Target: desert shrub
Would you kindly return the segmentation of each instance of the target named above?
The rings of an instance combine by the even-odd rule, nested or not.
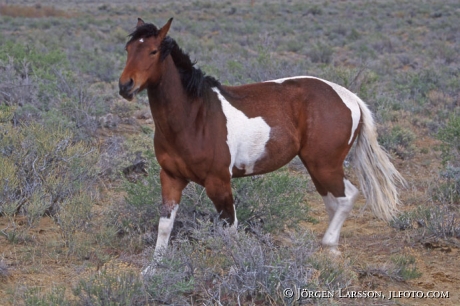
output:
[[[346,264],[340,264],[323,255],[313,255],[317,243],[311,234],[291,233],[289,247],[277,247],[270,235],[263,233],[258,227],[252,228],[251,234],[241,230],[237,234],[217,223],[198,224],[192,231],[182,231],[167,251],[164,258],[157,265],[157,273],[149,284],[148,291],[155,295],[155,300],[169,304],[187,304],[191,301],[215,304],[226,304],[237,301],[246,304],[265,304],[272,305],[289,304],[295,302],[284,298],[282,290],[286,288],[307,288],[311,290],[333,290],[342,289],[349,285],[354,276]]]
[[[379,142],[387,151],[392,152],[402,159],[407,159],[413,157],[415,153],[415,148],[413,142],[415,139],[415,134],[410,131],[399,126],[395,126],[390,129],[388,128],[384,128],[380,129],[379,134]]]
[[[335,260],[327,254],[316,253],[312,255],[308,260],[308,262],[311,266],[316,274],[314,279],[313,277],[313,287],[311,283],[310,286],[311,290],[325,290],[336,291],[348,287],[356,277],[349,269],[348,263],[345,261],[339,261]]]
[[[373,276],[383,277],[398,281],[405,281],[420,277],[422,274],[418,269],[416,264],[416,260],[414,256],[404,251],[403,253],[396,255],[392,256],[389,262],[377,266],[371,265],[367,265],[363,267],[358,266],[356,269],[360,277]]]
[[[460,220],[458,220],[458,211],[455,211],[455,208],[451,208],[446,205],[442,205],[444,206],[427,208],[424,209],[420,208],[418,212],[418,217],[417,221],[418,225],[426,231],[428,235],[432,235],[438,238],[445,239],[452,237],[456,238],[460,238]]]
[[[397,275],[396,279],[400,278],[405,281],[416,278],[418,278],[423,274],[417,269],[415,257],[411,255],[407,254],[402,254],[400,255],[396,255],[391,258],[394,265],[394,269],[393,273]]]
[[[441,150],[442,149],[443,164],[446,165],[447,162],[451,162],[455,165],[457,164],[460,156],[460,115],[456,114],[452,114],[446,124],[443,128],[439,129],[437,136],[442,142]]]
[[[422,235],[433,236],[442,239],[447,239],[451,237],[460,238],[460,222],[458,218],[458,210],[454,207],[450,207],[447,205],[439,205],[441,206],[425,207],[421,206],[414,210],[409,212],[403,212],[391,222],[391,226],[400,230],[403,230],[417,228]]]
[[[460,168],[447,165],[440,173],[441,180],[436,183],[431,189],[432,198],[436,201],[447,204],[454,203],[460,203]]]
[[[402,231],[405,230],[414,228],[414,223],[416,218],[413,212],[402,212],[392,220],[390,222],[390,226],[397,229]]]
[[[168,304],[172,302],[175,304],[187,304],[187,296],[192,294],[195,289],[195,279],[192,272],[194,267],[190,258],[186,254],[194,250],[184,240],[185,244],[179,248],[173,248],[163,260],[159,263],[158,272],[149,279],[147,285],[147,291],[153,300],[164,304]]]
[[[64,68],[69,65],[65,53],[59,49],[49,50],[38,50],[35,46],[18,43],[11,41],[7,41],[0,46],[0,60],[8,65],[12,65],[22,78],[27,78],[32,76],[32,75],[38,79],[51,80],[56,80],[56,76],[51,72],[57,67]],[[21,74],[23,69],[22,69],[26,62],[29,69],[27,75]]]
[[[320,254],[314,254],[317,243],[311,233],[291,233],[290,238],[290,247],[277,247],[270,235],[264,234],[256,227],[249,233],[242,231],[235,233],[229,230],[220,222],[197,224],[193,228],[181,231],[167,251],[163,259],[157,263],[157,273],[142,282],[137,272],[129,272],[106,264],[99,272],[89,277],[84,277],[71,289],[74,297],[70,298],[63,294],[66,289],[59,287],[46,294],[34,287],[26,289],[20,296],[26,305],[148,305],[155,304],[192,305],[197,303],[206,304],[226,304],[237,301],[246,304],[260,303],[272,305],[290,305],[294,303],[294,299],[286,299],[283,295],[283,288],[308,288],[308,290],[332,290],[345,289],[355,277],[346,263],[340,263]],[[315,303],[315,298],[305,300],[306,303]]]
[[[308,53],[309,56],[312,62],[315,63],[329,64],[331,62],[333,51],[332,47],[326,43],[322,41],[319,41],[311,47]]]
[[[77,209],[78,205],[84,203],[77,200],[80,195],[84,192],[89,195],[97,192],[94,188],[97,170],[94,166],[98,157],[98,150],[81,141],[75,141],[75,135],[70,131],[57,126],[51,128],[35,123],[24,126],[14,127],[9,123],[0,123],[0,173],[0,210],[3,215],[13,216],[19,213],[27,217],[28,225],[31,226],[46,213],[54,215],[67,209]],[[88,212],[72,216],[76,218],[87,219]],[[66,201],[71,201],[73,206],[66,207]]]
[[[78,231],[85,228],[89,220],[91,220],[91,210],[96,199],[95,199],[97,195],[93,195],[85,190],[78,190],[72,197],[66,198],[60,203],[58,212],[54,216],[55,221],[60,227],[65,244],[68,249],[68,253],[72,253],[76,250],[78,242],[76,236]]]
[[[0,261],[0,281],[3,281],[9,278],[11,274],[11,272],[8,265],[7,265],[3,259],[1,260]]]
[[[78,69],[82,72],[89,75],[93,76],[97,80],[105,82],[111,82],[115,80],[119,77],[120,72],[122,68],[118,66],[116,61],[112,53],[106,54],[102,51],[90,49],[91,50],[82,50],[78,52],[75,56],[76,61],[78,61]]]
[[[148,300],[149,298],[143,288],[143,285],[138,275],[132,272],[120,272],[105,266],[104,266],[100,272],[87,279],[81,279],[77,285],[73,289],[74,296],[78,298],[78,305],[124,305],[128,306],[141,305],[148,305]]]
[[[430,91],[440,87],[440,76],[437,69],[432,69],[428,70],[423,70],[414,72],[400,73],[396,74],[395,85],[400,98],[397,100],[408,100],[412,101],[404,106],[414,112],[420,112],[420,109],[426,111],[426,108],[419,108],[418,106],[423,105],[427,102],[427,96]]]
[[[8,42],[0,47],[0,64],[5,68],[0,77],[0,105],[16,106],[14,120],[23,123],[37,120],[50,124],[55,124],[68,128],[73,129],[80,139],[84,139],[93,134],[97,126],[97,116],[107,112],[109,105],[103,102],[101,98],[90,90],[88,83],[82,78],[68,69],[69,64],[64,53],[58,50],[48,51],[39,51],[35,48],[15,43]]]
[[[322,11],[321,7],[320,7],[316,5],[313,6],[307,10],[307,12],[313,15],[322,15],[323,11]]]
[[[269,41],[264,42],[263,45],[257,47],[257,57],[256,57],[246,65],[246,74],[248,75],[249,79],[244,80],[244,78],[242,83],[254,82],[258,82],[280,77],[280,72],[283,72],[282,64],[279,60],[274,58],[269,51],[269,49],[274,43],[268,40]]]
[[[244,49],[239,51],[223,52],[220,50],[213,50],[207,53],[203,53],[200,49],[196,58],[203,71],[218,78],[223,84],[234,85],[265,81],[275,79],[297,75],[305,75],[307,70],[307,61],[292,62],[273,55],[270,51],[278,46],[269,38],[264,39],[266,40],[259,39],[259,43],[249,47],[255,49],[255,54],[249,53]],[[184,41],[181,45],[187,52],[193,42]],[[234,52],[242,52],[242,56],[236,61],[234,56]]]
[[[287,50],[291,52],[299,52],[302,48],[304,46],[303,42],[299,42],[298,40],[294,39],[293,40],[289,40],[287,43]]]
[[[56,306],[63,305],[61,306],[73,305],[73,303],[66,298],[64,294],[66,290],[64,287],[60,286],[58,287],[52,287],[50,292],[45,292],[42,287],[30,287],[25,289],[20,295],[24,305],[29,306],[35,306],[40,305]],[[18,301],[15,301],[16,304]]]
[[[136,180],[132,181],[125,179],[122,188],[126,193],[125,200],[129,207],[118,213],[123,215],[118,224],[122,233],[130,233],[134,232],[139,233],[143,233],[150,230],[153,224],[157,224],[160,212],[161,194],[161,187],[159,174],[160,172],[160,167],[152,151],[148,150],[144,155],[147,162],[146,171],[149,175],[140,177]]]
[[[441,147],[441,152],[443,168],[440,172],[440,180],[432,189],[432,194],[434,199],[443,203],[460,203],[460,170],[459,166],[460,150],[460,116],[456,114],[452,114],[444,127],[440,128],[437,135],[438,139],[442,141]]]
[[[264,175],[234,179],[232,181],[232,188],[237,217],[239,226],[245,227],[246,226],[259,225],[266,231],[273,233],[278,233],[288,228],[294,228],[302,221],[313,221],[308,215],[309,208],[304,199],[307,185],[306,177],[298,175],[291,175],[284,169]],[[217,217],[214,205],[206,195],[204,188],[195,184],[190,184],[184,191],[182,202],[185,206],[180,209],[184,211],[184,216],[178,220],[186,223],[185,219],[190,217],[209,220]]]
[[[348,89],[352,92],[356,93],[360,98],[368,104],[374,103],[375,93],[376,89],[375,89],[379,79],[379,76],[374,72],[364,67],[359,68],[354,68],[330,66],[324,69],[323,68],[321,77],[325,79],[336,83]]]
[[[110,104],[100,96],[96,90],[92,90],[87,82],[78,75],[66,72],[58,69],[55,73],[57,79],[54,90],[50,90],[46,94],[46,98],[50,101],[51,105],[55,110],[50,109],[47,113],[42,115],[43,119],[49,122],[53,123],[57,122],[61,125],[65,125],[72,129],[79,140],[91,141],[98,126],[98,117],[108,112]],[[50,95],[54,91],[54,96]]]
[[[285,227],[291,228],[297,225],[302,221],[306,221],[310,220],[308,214],[308,207],[304,199],[307,185],[306,177],[302,176],[291,175],[285,170],[279,170],[265,175],[232,180],[233,192],[238,219],[241,224],[246,224],[261,223],[264,230],[274,233],[278,233],[284,230]]]

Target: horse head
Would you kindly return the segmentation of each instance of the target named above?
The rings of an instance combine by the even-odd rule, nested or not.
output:
[[[130,101],[139,92],[143,90],[150,85],[155,86],[160,82],[163,70],[163,63],[169,49],[164,47],[165,43],[168,39],[166,37],[173,19],[172,17],[160,30],[154,24],[146,23],[139,17],[135,30],[130,35],[130,39],[127,43],[125,49],[127,53],[127,59],[125,67],[119,79],[119,94],[126,99]]]

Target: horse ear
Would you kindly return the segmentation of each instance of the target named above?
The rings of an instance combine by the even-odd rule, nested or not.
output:
[[[173,20],[173,18],[170,18],[166,24],[159,30],[158,36],[162,41],[166,36],[170,28],[171,24]]]
[[[145,22],[140,18],[138,18],[138,21],[136,27],[137,28],[145,24]]]

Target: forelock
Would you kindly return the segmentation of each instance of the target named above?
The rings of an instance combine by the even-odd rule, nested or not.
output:
[[[136,40],[143,38],[147,38],[152,36],[157,37],[159,32],[159,30],[154,24],[148,23],[146,23],[136,28],[133,32],[129,34],[130,39],[127,43],[127,45],[133,41]]]

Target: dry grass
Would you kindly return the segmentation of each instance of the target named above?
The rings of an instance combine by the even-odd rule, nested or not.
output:
[[[72,15],[62,10],[56,8],[52,6],[43,6],[39,4],[33,6],[11,5],[2,4],[0,7],[0,15],[13,17],[15,18],[19,17],[34,18],[57,17],[63,17],[68,18]]]

